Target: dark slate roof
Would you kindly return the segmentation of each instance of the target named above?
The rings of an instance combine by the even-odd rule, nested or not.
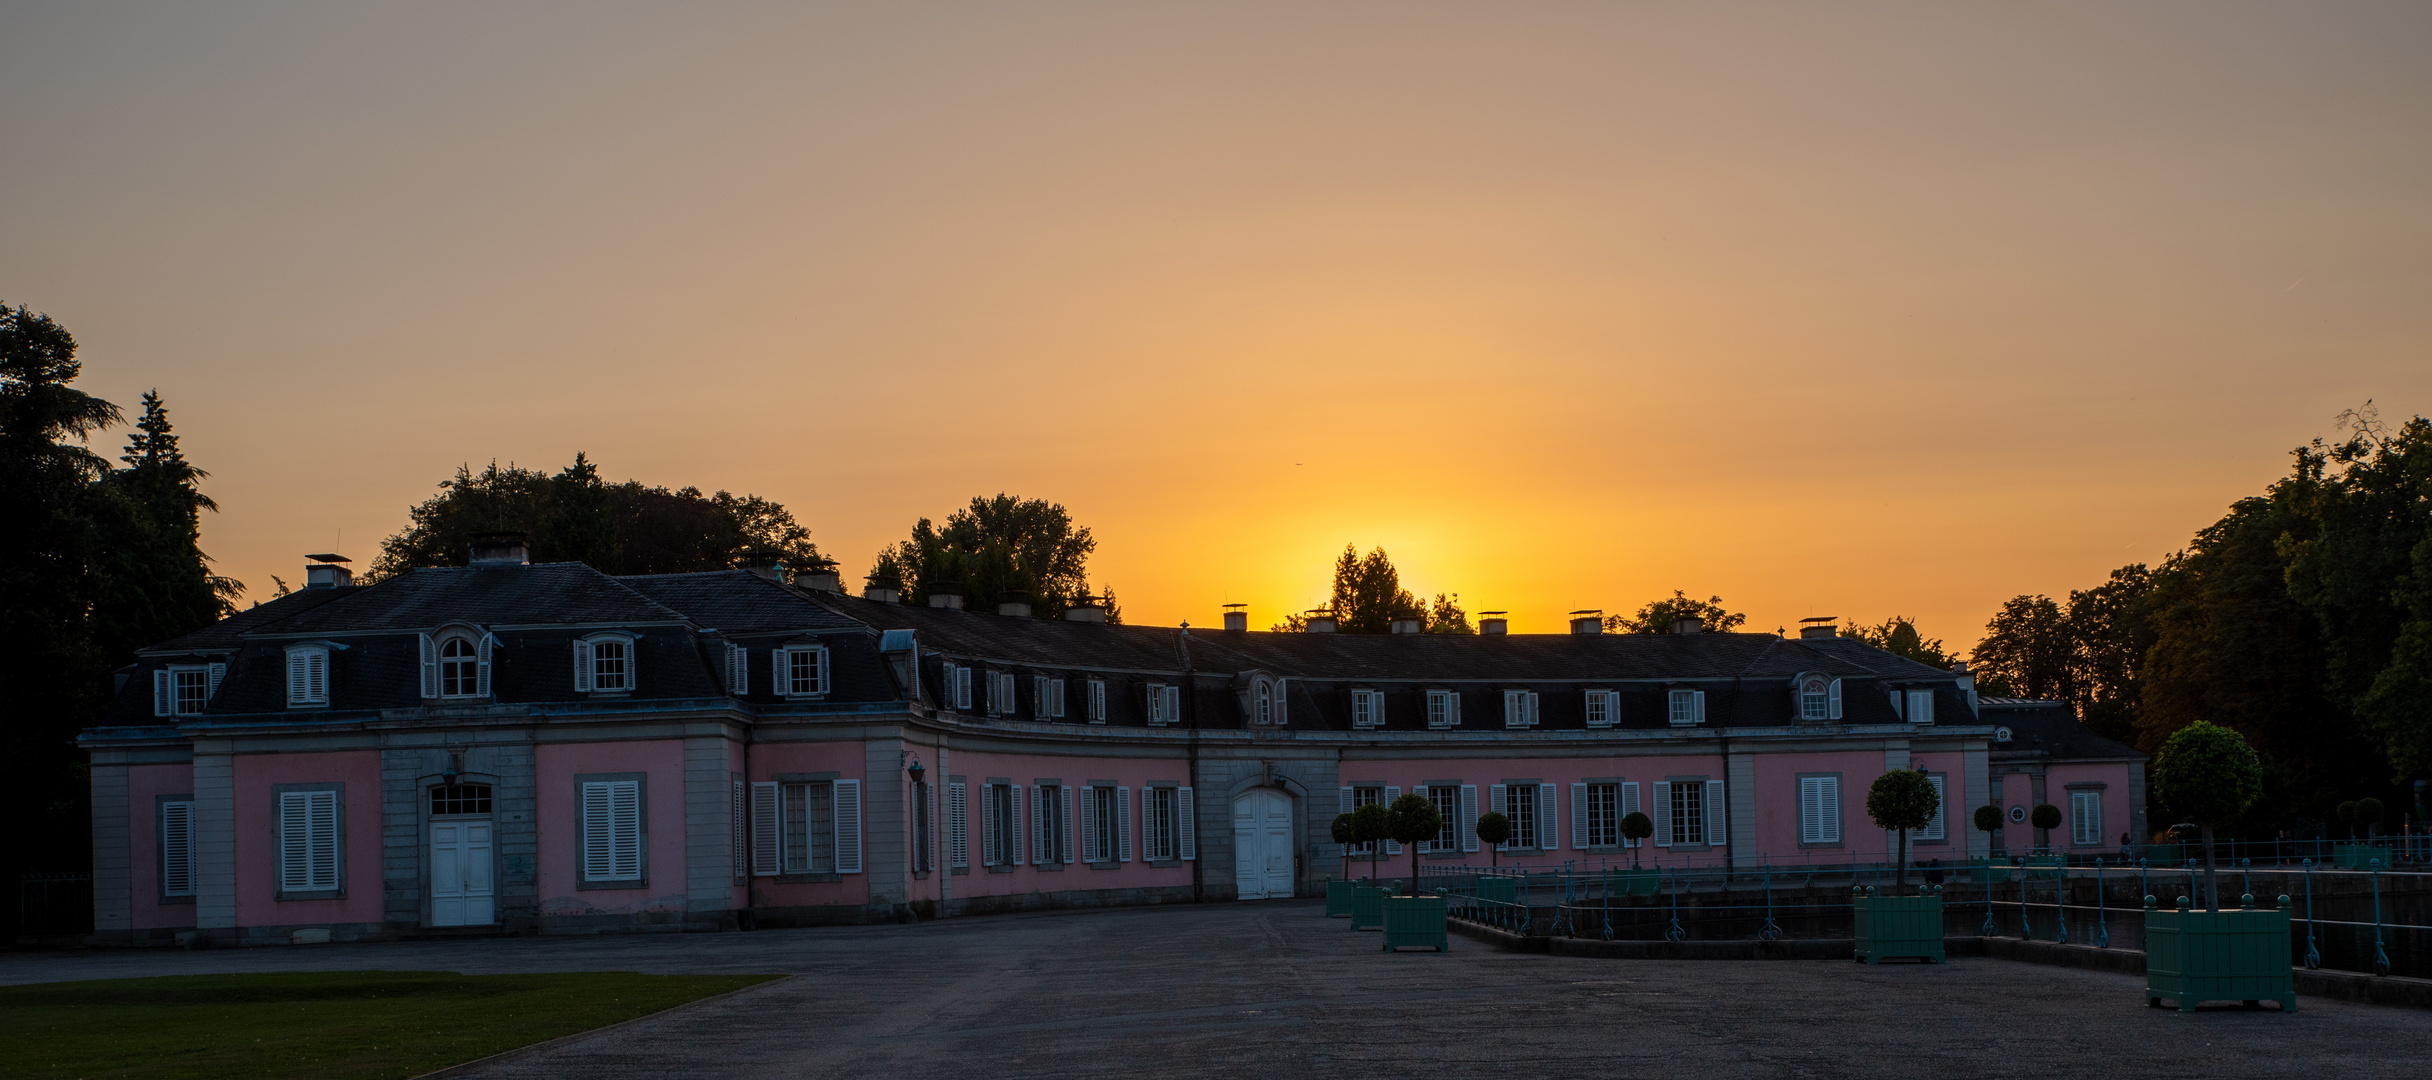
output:
[[[890,604],[841,595],[815,592],[808,594],[840,615],[879,629],[913,629],[923,652],[1043,667],[1177,672],[1184,669],[1178,628],[1121,626]],[[1202,636],[1194,630],[1193,649]]]
[[[2099,734],[2084,725],[2067,702],[1997,697],[1979,698],[1981,722],[2008,727],[2012,733],[2011,741],[1990,746],[1993,757],[2038,756],[2073,759],[2145,759],[2145,753]]]
[[[568,562],[517,566],[433,568],[415,570],[369,587],[349,590],[344,602],[324,605],[277,623],[254,628],[253,633],[301,635],[424,629],[451,622],[516,625],[574,625],[684,622],[684,616],[584,564]]]
[[[188,653],[229,651],[241,646],[245,634],[363,591],[364,586],[299,590],[250,607],[211,625],[142,650],[148,653]]]
[[[730,635],[798,631],[862,630],[862,624],[846,618],[793,590],[741,569],[709,572],[621,576],[614,580],[657,603],[686,616],[701,627]]]

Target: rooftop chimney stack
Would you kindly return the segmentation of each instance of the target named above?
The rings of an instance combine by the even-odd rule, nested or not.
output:
[[[1485,636],[1504,636],[1508,634],[1507,611],[1480,612],[1479,633]]]
[[[1227,631],[1246,631],[1248,627],[1247,605],[1240,603],[1224,604],[1223,629]]]
[[[1003,616],[1030,618],[1032,612],[1029,592],[1022,590],[1005,590],[997,607],[997,614]]]
[[[1418,634],[1424,630],[1422,620],[1414,616],[1397,616],[1391,620],[1389,625],[1390,633],[1395,635]]]
[[[1337,617],[1334,612],[1320,609],[1306,613],[1305,630],[1310,633],[1336,633],[1338,629]]]
[[[1675,619],[1671,625],[1671,633],[1678,635],[1697,634],[1703,632],[1703,625],[1701,620],[1695,617],[1681,617]]]
[[[345,565],[351,561],[340,554],[314,554],[307,556],[308,562],[304,586],[309,589],[349,587],[352,583],[352,571]]]
[[[795,575],[795,584],[811,590],[842,594],[841,578],[835,560],[820,558],[813,561],[808,569]]]
[[[737,559],[737,567],[765,580],[780,584],[785,584],[786,576],[781,553],[771,549],[759,548],[745,551]]]
[[[1074,603],[1066,608],[1064,617],[1067,621],[1095,623],[1106,623],[1107,611],[1100,598],[1084,594],[1075,598]]]
[[[476,567],[526,566],[530,563],[527,533],[518,531],[472,533],[469,545],[469,566]]]
[[[865,585],[862,595],[864,599],[879,603],[893,604],[900,603],[899,590],[878,584],[875,579],[865,579]]]
[[[1824,616],[1801,619],[1801,639],[1830,639],[1838,636],[1836,624],[1837,616]]]
[[[961,611],[964,606],[963,586],[959,583],[946,582],[935,585],[932,589],[928,598],[928,607]]]
[[[1596,635],[1602,632],[1602,614],[1600,609],[1583,609],[1569,613],[1570,632],[1575,635]]]

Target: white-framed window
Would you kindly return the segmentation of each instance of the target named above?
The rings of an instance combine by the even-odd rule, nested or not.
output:
[[[1169,786],[1144,787],[1143,856],[1149,861],[1171,861],[1177,859],[1177,788]]]
[[[1705,692],[1701,690],[1675,689],[1668,692],[1667,699],[1669,723],[1673,726],[1692,726],[1704,723],[1706,718],[1705,701]]]
[[[159,800],[160,894],[165,897],[190,897],[196,895],[194,845],[194,803],[189,797]]]
[[[795,645],[772,650],[772,669],[777,680],[777,687],[782,696],[789,698],[821,698],[829,692],[829,656],[826,647],[815,645]]]
[[[958,711],[967,713],[973,708],[972,668],[966,666],[949,664],[947,668],[948,691],[953,708]]]
[[[1799,685],[1799,715],[1803,721],[1825,721],[1842,719],[1840,680],[1817,674],[1802,676]]]
[[[1089,723],[1102,724],[1107,723],[1107,712],[1106,681],[1102,679],[1087,679],[1086,684],[1086,697],[1087,719]]]
[[[1460,696],[1457,691],[1431,690],[1426,693],[1428,726],[1433,730],[1458,726],[1460,719]]]
[[[1081,788],[1081,861],[1099,863],[1131,861],[1129,826],[1129,788],[1124,786],[1096,785]]]
[[[466,699],[486,697],[490,692],[491,637],[487,634],[459,630],[421,636],[423,694],[426,699]]]
[[[1947,811],[1946,778],[1944,773],[1929,773],[1928,779],[1936,798],[1936,807],[1932,817],[1926,826],[1917,832],[1917,838],[1922,840],[1941,841],[1947,839]]]
[[[2102,844],[2104,835],[2102,820],[2102,792],[2098,790],[2077,790],[2070,792],[2071,837],[2073,845],[2092,846]]]
[[[1059,719],[1065,716],[1065,696],[1066,682],[1062,677],[1041,675],[1034,677],[1034,715],[1042,719],[1054,718]]]
[[[1351,812],[1370,805],[1389,805],[1390,798],[1387,787],[1370,784],[1355,784],[1340,789],[1339,804],[1342,812]],[[1346,853],[1353,856],[1365,856],[1371,854],[1376,846],[1373,842],[1345,846]],[[1389,846],[1388,851],[1398,850],[1398,846]],[[1398,788],[1393,788],[1393,792],[1398,794]]]
[[[1616,782],[1574,784],[1576,796],[1574,810],[1576,839],[1580,848],[1619,847],[1622,840],[1620,829],[1620,785]]]
[[[1505,849],[1532,849],[1540,847],[1539,810],[1539,785],[1532,783],[1506,784],[1503,811],[1510,820],[1511,833]]]
[[[1434,840],[1430,841],[1422,850],[1429,852],[1449,853],[1459,850],[1460,838],[1460,786],[1456,784],[1438,784],[1416,789],[1434,804],[1439,814],[1441,824]]]
[[[741,696],[749,693],[749,664],[750,650],[743,645],[730,643],[727,647],[727,664],[726,679],[728,691],[731,695]]]
[[[287,703],[290,707],[327,705],[329,701],[329,649],[324,646],[292,646],[286,650]]]
[[[1506,728],[1519,728],[1536,726],[1539,718],[1539,696],[1537,692],[1524,690],[1508,690],[1503,692],[1504,720]]]
[[[581,875],[586,883],[644,881],[644,832],[641,781],[636,779],[578,780],[581,816]]]
[[[1020,808],[1024,805],[1020,786],[1006,783],[987,783],[981,787],[981,853],[983,867],[1010,867],[1024,863]]]
[[[1799,776],[1800,844],[1837,844],[1841,842],[1841,802],[1838,776],[1830,775]]]
[[[638,688],[635,639],[626,634],[605,634],[579,640],[574,643],[576,691],[583,693],[630,693]]]
[[[753,845],[753,873],[757,876],[862,873],[862,842],[861,781],[857,779],[809,780],[783,780],[754,782]]]
[[[341,829],[340,802],[341,790],[334,786],[310,790],[287,790],[278,792],[279,892],[284,895],[304,893],[331,893],[341,889]]]
[[[1934,692],[1930,689],[1912,689],[1903,693],[1906,700],[1904,712],[1905,719],[1912,724],[1934,724]]]
[[[1373,690],[1352,690],[1350,694],[1351,708],[1351,720],[1353,728],[1371,728],[1381,726],[1383,722],[1383,694]]]
[[[1271,725],[1273,718],[1272,685],[1264,679],[1254,680],[1253,691],[1253,723],[1260,725]]]
[[[1706,809],[1706,783],[1692,781],[1679,781],[1661,785],[1668,788],[1668,821],[1659,825],[1658,836],[1669,834],[1671,846],[1691,846],[1709,843]]]
[[[1613,726],[1618,720],[1619,708],[1618,693],[1610,690],[1587,690],[1584,695],[1586,726],[1592,728],[1605,728]]]
[[[154,678],[155,716],[196,715],[205,712],[226,670],[226,663],[215,663],[203,665],[176,665],[156,670]]]
[[[1015,675],[1008,671],[989,671],[988,676],[989,700],[988,705],[990,714],[1002,716],[1012,716],[1018,713],[1017,683]]]
[[[965,780],[949,780],[946,790],[947,848],[947,865],[949,869],[966,869],[970,866],[968,784]]]
[[[1075,861],[1075,829],[1073,787],[1061,784],[1038,784],[1031,787],[1031,857],[1034,865],[1070,864]]]
[[[1148,723],[1155,725],[1167,725],[1178,722],[1180,718],[1180,686],[1150,682],[1147,687],[1145,699]]]

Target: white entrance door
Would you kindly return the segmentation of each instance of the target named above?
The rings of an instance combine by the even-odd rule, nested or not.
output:
[[[1234,833],[1238,899],[1290,897],[1294,894],[1293,866],[1294,858],[1292,807],[1288,797],[1272,789],[1260,788],[1245,793],[1236,800],[1234,810]]]
[[[440,820],[431,823],[432,851],[432,926],[485,925],[495,922],[492,871],[492,824],[488,819],[468,820]]]

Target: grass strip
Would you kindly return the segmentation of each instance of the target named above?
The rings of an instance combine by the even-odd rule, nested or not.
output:
[[[623,972],[469,976],[454,973],[362,971],[158,977],[0,987],[0,1078],[109,1078],[329,1078],[398,1080],[534,1043],[584,1031],[777,978],[773,975],[649,975]]]

